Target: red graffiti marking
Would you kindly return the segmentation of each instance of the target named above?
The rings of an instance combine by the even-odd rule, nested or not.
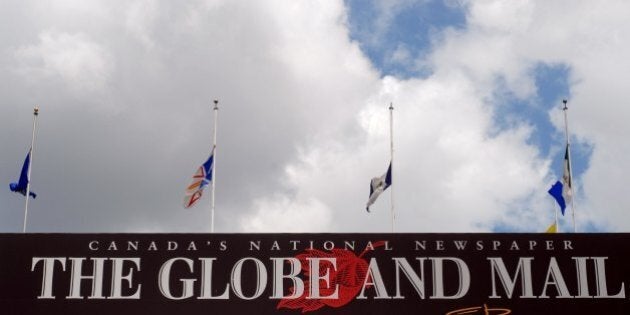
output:
[[[328,252],[312,249],[305,250],[302,254],[297,255],[296,258],[300,260],[302,267],[302,271],[306,279],[310,278],[311,271],[307,258],[335,258],[336,262],[336,271],[329,261],[323,261],[319,271],[319,275],[325,275],[328,271],[330,280],[327,286],[323,281],[320,284],[319,296],[328,296],[334,293],[335,289],[338,287],[338,299],[306,299],[310,294],[310,280],[304,280],[305,291],[300,297],[292,299],[287,298],[280,300],[276,309],[286,308],[300,310],[304,313],[314,311],[326,306],[334,308],[338,308],[347,304],[357,296],[365,282],[368,269],[368,264],[363,257],[372,248],[367,248],[358,256],[349,250],[343,249],[334,249]],[[373,244],[373,248],[381,247],[386,243],[382,241]],[[295,292],[293,287],[289,289],[290,293]]]

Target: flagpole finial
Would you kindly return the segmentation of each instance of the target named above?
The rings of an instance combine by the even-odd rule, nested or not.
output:
[[[565,99],[563,99],[563,102],[564,106],[563,110],[568,110],[567,104],[567,100]]]
[[[218,110],[218,104],[219,100],[216,99],[212,102],[214,102],[214,108],[212,109],[217,110]]]
[[[32,113],[36,116],[38,115],[39,111],[39,107],[37,106],[34,107],[34,113]]]
[[[394,103],[390,102],[389,110],[393,110],[394,109],[393,104]]]

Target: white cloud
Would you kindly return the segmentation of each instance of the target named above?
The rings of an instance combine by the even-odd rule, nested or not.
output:
[[[159,11],[158,2],[149,0],[141,0],[130,2],[126,11],[125,24],[128,31],[132,34],[137,37],[140,42],[144,45],[145,49],[153,49],[155,44],[152,38],[154,36],[153,32]]]
[[[16,70],[24,76],[28,81],[50,80],[59,77],[65,82],[67,87],[76,92],[95,92],[106,86],[113,70],[113,61],[107,50],[84,34],[79,33],[75,34],[53,31],[43,31],[39,37],[39,43],[15,49],[15,56],[19,65]]]
[[[287,233],[294,232],[317,232],[328,231],[333,216],[330,209],[327,206],[315,199],[299,200],[290,199],[284,196],[277,196],[279,198],[254,200],[254,204],[255,212],[241,217],[241,229],[250,233],[263,232],[283,232]]]
[[[498,1],[468,3],[467,28],[460,30],[447,29],[429,57],[434,74],[426,79],[403,81],[387,78],[380,87],[364,98],[365,107],[357,115],[366,137],[361,144],[354,139],[335,139],[311,145],[299,163],[295,163],[292,188],[300,194],[315,195],[335,213],[335,223],[331,230],[388,230],[387,201],[381,201],[380,212],[371,215],[379,219],[367,218],[358,208],[364,202],[369,178],[382,172],[387,162],[387,103],[393,99],[397,109],[396,138],[395,189],[399,218],[398,229],[404,231],[488,231],[498,224],[507,224],[510,228],[532,232],[544,230],[553,217],[546,189],[556,174],[549,169],[550,162],[529,142],[531,127],[517,123],[510,129],[499,129],[492,118],[497,105],[496,92],[505,88],[518,97],[524,99],[537,97],[533,70],[538,63],[564,64],[570,67],[572,129],[582,141],[592,142],[595,149],[589,170],[577,182],[583,182],[583,197],[576,198],[580,230],[593,222],[619,231],[628,228],[622,196],[627,171],[630,167],[622,158],[630,153],[624,140],[626,108],[621,107],[623,83],[628,81],[627,41],[622,40],[629,34],[619,12],[628,12],[619,1],[605,8],[586,3],[567,5],[522,1],[508,6]]]

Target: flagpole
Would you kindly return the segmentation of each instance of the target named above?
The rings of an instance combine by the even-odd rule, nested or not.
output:
[[[216,173],[215,169],[216,167],[216,157],[217,135],[218,113],[218,100],[214,100],[214,119],[213,142],[213,148],[212,152],[213,156],[212,168],[211,191],[211,233],[214,233],[214,224],[215,202],[215,195]]]
[[[556,205],[554,201],[553,207],[554,206],[555,221],[556,233],[559,233],[558,216],[558,210]]]
[[[571,202],[572,217],[574,232],[575,234],[577,231],[575,213],[574,199],[573,182],[572,169],[571,160],[572,162],[571,156],[569,131],[568,122],[568,115],[567,113],[568,109],[567,104],[567,100],[563,100],[564,106],[563,110],[564,114],[565,130],[565,134],[567,149],[566,147],[567,153],[569,173],[569,189],[571,193],[570,204]]]
[[[27,183],[25,201],[25,207],[23,225],[23,233],[26,233],[27,218],[28,212],[28,206],[30,191],[31,174],[33,162],[36,128],[37,119],[39,112],[39,108],[35,105],[33,113],[33,124],[32,135],[31,148],[29,154],[30,155],[29,159],[29,163],[27,175],[27,179],[28,179]]]
[[[391,171],[390,175],[392,180],[392,184],[390,188],[390,194],[391,216],[391,228],[393,234],[395,230],[395,221],[394,200],[394,196],[393,173],[394,166],[393,161],[394,155],[393,132],[393,109],[394,111],[393,103],[390,102],[389,110],[390,112],[390,159]]]

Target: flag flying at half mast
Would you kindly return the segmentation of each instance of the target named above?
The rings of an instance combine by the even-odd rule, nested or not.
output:
[[[563,195],[564,190],[563,188],[563,184],[559,181],[557,181],[548,191],[549,194],[554,197],[554,198],[560,207],[562,215],[566,214],[565,213],[566,205],[566,201]]]
[[[30,166],[30,161],[31,151],[30,149],[24,161],[18,182],[14,182],[9,184],[11,191],[19,193],[26,196],[27,191],[27,187],[30,181],[28,173]],[[36,194],[29,190],[29,195],[34,198],[36,198]]]
[[[570,202],[572,197],[572,182],[570,165],[569,156],[569,146],[567,143],[563,165],[563,174],[562,181],[563,185],[562,194],[566,202]]]
[[[185,196],[184,201],[184,207],[189,208],[196,204],[198,200],[202,197],[203,190],[212,180],[212,168],[214,157],[214,149],[209,158],[201,165],[193,176],[193,180],[191,184],[187,187]]]
[[[570,169],[569,152],[569,146],[567,145],[564,158],[563,165],[563,172],[562,181],[557,181],[548,191],[549,194],[554,197],[561,209],[562,214],[565,215],[566,204],[570,202],[572,197],[572,182]]]
[[[371,180],[370,187],[370,193],[366,208],[367,211],[370,212],[369,207],[375,202],[379,195],[389,187],[392,183],[391,166],[391,161],[386,173],[379,177],[376,177]]]
[[[557,233],[557,225],[558,224],[554,223],[550,225],[548,229],[547,229],[545,233]]]

